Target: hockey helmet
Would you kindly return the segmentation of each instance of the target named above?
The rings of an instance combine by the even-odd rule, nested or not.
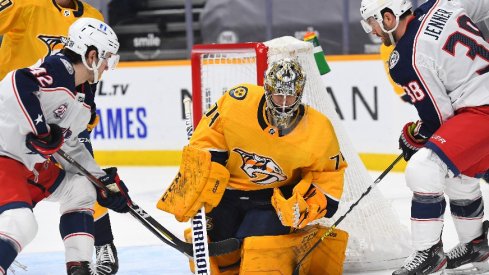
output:
[[[360,10],[361,15],[363,19],[361,23],[366,33],[372,32],[372,24],[374,19],[378,23],[383,31],[387,33],[391,33],[397,28],[399,21],[400,16],[412,8],[412,4],[410,0],[362,0]],[[389,31],[385,30],[383,24],[383,20],[382,11],[387,8],[390,9],[396,18],[397,22],[395,27]]]
[[[95,73],[98,69],[105,58],[107,62],[109,69],[114,69],[117,65],[119,58],[117,54],[119,48],[119,44],[117,36],[110,26],[99,20],[92,18],[80,18],[73,23],[69,28],[68,37],[63,39],[66,48],[71,50],[81,56],[83,63],[89,70],[93,70],[95,75],[95,83],[98,79],[98,74]],[[88,66],[85,56],[89,46],[93,46],[97,48],[99,61],[97,65]]]

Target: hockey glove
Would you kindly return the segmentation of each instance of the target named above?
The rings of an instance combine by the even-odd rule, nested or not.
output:
[[[288,226],[300,229],[305,227],[309,223],[325,216],[326,212],[327,201],[325,195],[313,185],[311,184],[312,180],[312,174],[308,173],[293,189],[292,195],[289,199],[285,199],[279,188],[274,188],[274,192],[272,198],[272,204],[276,211],[279,218],[284,226]]]
[[[428,138],[423,136],[419,134],[419,130],[422,124],[421,120],[416,122],[410,122],[405,125],[402,130],[399,140],[399,147],[403,153],[403,158],[407,161],[420,149],[424,146],[428,139]]]
[[[32,151],[39,154],[47,159],[49,158],[60,149],[64,141],[63,130],[56,124],[49,124],[50,132],[46,135],[40,136],[30,133],[26,136],[26,146]]]
[[[131,201],[131,200],[128,194],[128,189],[117,173],[117,168],[113,167],[109,168],[103,169],[106,173],[106,175],[99,178],[99,179],[105,186],[108,191],[97,187],[97,201],[100,205],[120,213],[125,213],[129,211],[129,207],[128,205]]]

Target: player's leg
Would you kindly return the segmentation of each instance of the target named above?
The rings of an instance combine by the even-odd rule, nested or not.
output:
[[[0,274],[6,274],[8,269],[25,245],[31,242],[37,232],[37,223],[32,211],[31,198],[26,182],[29,176],[32,175],[22,164],[15,160],[5,157],[0,157],[0,189],[2,190],[0,193]]]
[[[111,227],[110,217],[107,208],[101,206],[97,203],[95,203],[94,208],[95,229],[94,233],[96,254],[96,264],[98,273],[102,275],[116,274],[119,269],[117,251],[113,241],[114,239]],[[90,131],[86,130],[79,134],[78,138],[85,146],[89,152],[93,155],[93,150],[90,139]],[[99,118],[95,117],[96,122],[89,125],[91,130],[96,126]]]
[[[96,265],[98,274],[105,275],[112,274],[116,274],[118,270],[118,260],[117,251],[115,246],[113,242],[113,237],[110,218],[107,208],[103,207],[96,203],[94,206],[95,232]]]
[[[482,222],[484,213],[484,204],[482,194],[480,190],[480,186],[479,179],[462,176],[455,178],[449,179],[446,190],[446,194],[450,197],[450,206],[451,212],[460,243],[447,253],[448,262],[447,269],[453,269],[468,263],[474,263],[485,262],[489,256],[489,249],[487,236],[489,228],[489,221]]]
[[[56,201],[60,203],[60,233],[64,243],[65,249],[65,258],[68,274],[75,274],[81,270],[87,272],[91,272],[89,270],[94,248],[94,235],[93,205],[96,199],[95,187],[83,176],[71,173],[67,173],[59,186],[47,200],[52,201]]]
[[[446,265],[446,260],[441,239],[441,235],[443,227],[443,221],[446,204],[444,193],[445,178],[448,172],[448,168],[440,158],[429,149],[423,148],[418,151],[410,160],[407,165],[405,173],[406,179],[406,183],[413,193],[411,205],[411,224],[412,242],[413,246],[416,251],[404,265],[392,274],[412,274],[417,271],[423,274],[442,272]]]
[[[219,241],[235,237],[243,216],[243,210],[241,207],[242,202],[239,199],[241,191],[231,190],[226,190],[218,206],[214,208],[211,212],[207,214],[207,228],[209,239],[209,241]],[[211,257],[211,274],[235,274],[239,271],[240,251],[215,257]],[[193,265],[191,262],[191,268]]]

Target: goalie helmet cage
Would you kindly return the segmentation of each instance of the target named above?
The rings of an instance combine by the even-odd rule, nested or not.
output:
[[[335,129],[340,144],[341,150],[348,164],[345,175],[345,186],[339,210],[331,220],[321,219],[321,224],[330,225],[352,205],[373,181],[359,157],[346,133],[317,68],[313,54],[313,48],[311,43],[298,40],[292,37],[282,37],[262,43],[208,44],[195,45],[192,50],[191,60],[192,64],[192,78],[194,126],[198,123],[204,111],[208,109],[225,91],[241,83],[250,83],[263,85],[263,77],[268,64],[285,57],[297,58],[305,71],[306,81],[303,101],[324,114],[330,119]],[[382,195],[378,189],[374,188],[370,194],[352,211],[338,227],[348,232],[350,236],[348,243],[345,271],[356,271],[379,270],[398,267],[410,253],[410,249],[405,242],[409,239],[409,234],[406,228],[400,224],[398,216],[393,210],[389,201]]]

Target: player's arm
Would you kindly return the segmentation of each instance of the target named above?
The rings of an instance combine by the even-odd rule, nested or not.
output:
[[[279,188],[274,188],[274,193],[272,197],[272,203],[283,225],[298,228],[303,228],[309,223],[325,216],[329,218],[333,216],[337,210],[343,190],[344,174],[347,165],[340,151],[338,142],[332,126],[330,122],[326,120],[328,125],[323,131],[327,133],[327,137],[322,139],[328,141],[328,144],[324,144],[323,149],[318,149],[318,154],[314,156],[315,162],[309,167],[305,168],[302,172],[302,180],[293,188],[292,197],[285,199]],[[300,216],[297,215],[297,210],[299,210]]]
[[[226,166],[228,155],[222,127],[221,105],[225,99],[221,98],[216,105],[210,108],[200,121],[192,137],[188,146],[184,147],[181,165],[178,173],[170,186],[157,203],[158,208],[175,215],[176,219],[180,221],[187,221],[194,216],[199,209],[205,204],[206,212],[208,212],[219,203],[227,185],[230,176]]]
[[[11,82],[11,87],[14,106],[9,106],[16,109],[11,114],[15,116],[15,121],[17,122],[20,133],[26,135],[26,147],[33,152],[37,153],[46,158],[48,158],[60,148],[63,142],[63,135],[62,130],[59,126],[52,124],[47,124],[40,102],[37,96],[40,87],[44,87],[49,86],[52,81],[51,77],[44,68],[38,68],[34,69],[24,68],[15,71],[8,75],[11,79],[5,81]]]
[[[461,7],[464,8],[470,18],[476,23],[478,23],[482,21],[486,21],[489,17],[489,0],[451,0],[452,3]]]

